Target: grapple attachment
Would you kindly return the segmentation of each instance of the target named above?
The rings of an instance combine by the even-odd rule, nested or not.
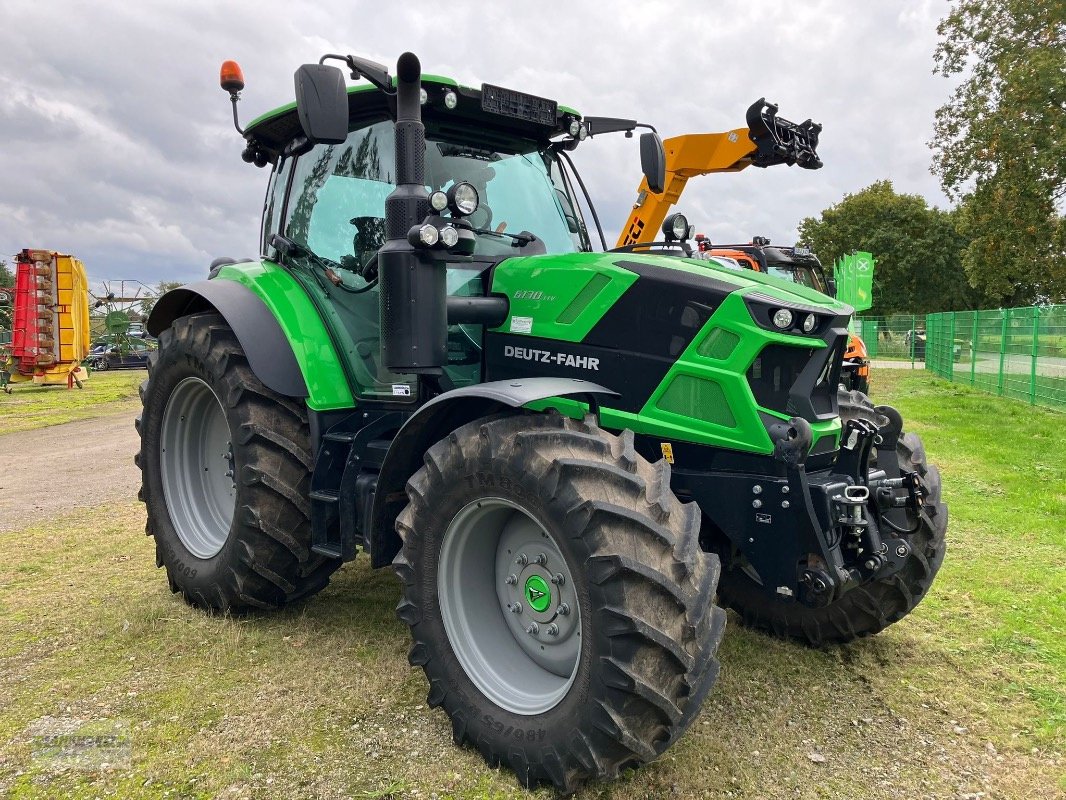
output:
[[[746,116],[751,141],[757,145],[757,151],[752,157],[753,166],[766,167],[782,163],[799,166],[806,169],[818,169],[823,165],[816,152],[822,126],[809,119],[799,124],[777,117],[778,106],[761,98],[749,107]]]

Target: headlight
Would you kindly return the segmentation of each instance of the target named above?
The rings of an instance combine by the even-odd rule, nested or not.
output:
[[[438,190],[432,193],[429,198],[429,202],[432,209],[438,213],[444,211],[448,206],[448,197],[446,193]]]
[[[446,248],[452,248],[457,244],[459,237],[458,229],[450,225],[445,225],[440,231],[440,240]]]
[[[452,186],[447,193],[448,204],[453,214],[457,216],[468,216],[474,213],[479,205],[479,196],[476,189],[470,184],[465,182],[460,182]]]
[[[447,90],[444,95],[444,104],[448,110],[452,110],[456,108],[458,100],[457,95],[453,90]]]
[[[689,229],[689,224],[687,219],[682,213],[676,213],[667,217],[663,225],[662,230],[667,239],[680,240],[686,239]]]
[[[575,119],[571,119],[569,124],[568,131],[570,136],[576,138],[578,137],[582,126],[579,120]]]
[[[579,141],[583,141],[587,138],[588,134],[588,130],[586,126],[582,124],[579,131],[578,136]]]
[[[776,299],[758,292],[753,292],[744,296],[744,301],[754,322],[763,328],[771,331],[803,336],[817,336],[829,326],[844,327],[848,320],[846,315],[839,315],[830,310],[795,302]]]
[[[428,93],[425,88],[420,88],[420,104],[425,105],[428,100]]]

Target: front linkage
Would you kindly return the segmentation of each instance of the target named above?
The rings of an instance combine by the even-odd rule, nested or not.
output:
[[[730,471],[677,471],[676,481],[698,501],[705,515],[729,537],[742,568],[768,592],[784,602],[794,601],[811,608],[825,608],[856,587],[885,579],[904,568],[912,549],[907,537],[919,529],[909,519],[919,519],[925,492],[917,471],[901,471],[895,456],[901,432],[901,417],[893,408],[880,407],[880,425],[865,419],[848,419],[843,426],[840,451],[831,468],[807,472],[806,463],[813,436],[809,423],[798,416],[769,427],[775,445],[772,460],[778,474]]]

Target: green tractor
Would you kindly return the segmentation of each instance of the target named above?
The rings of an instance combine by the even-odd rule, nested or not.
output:
[[[702,262],[629,252],[593,252],[569,154],[591,134],[634,130],[636,121],[584,117],[554,101],[487,84],[475,89],[423,73],[410,52],[399,59],[396,72],[358,57],[329,55],[296,71],[296,102],[239,127],[235,106],[244,81],[232,61],[222,69],[248,162],[271,167],[258,260],[218,259],[206,280],[171,291],[156,303],[147,330],[159,339],[137,424],[147,526],[173,591],[204,610],[235,613],[279,607],[320,592],[334,571],[361,552],[374,567],[393,566],[403,586],[397,614],[411,632],[410,662],[427,675],[430,705],[449,714],[457,743],[475,746],[490,764],[507,764],[525,785],[549,783],[564,791],[656,758],[690,726],[716,677],[726,605],[753,626],[817,645],[874,634],[909,613],[926,593],[942,561],[947,517],[937,472],[893,409],[864,404],[841,425],[836,391],[851,309],[812,290],[759,274],[710,269]],[[663,143],[651,131],[640,138],[642,164],[652,189],[663,184]],[[350,88],[334,59],[363,82]]]

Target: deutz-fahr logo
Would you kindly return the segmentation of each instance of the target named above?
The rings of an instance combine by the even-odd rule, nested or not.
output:
[[[524,347],[518,347],[507,345],[504,348],[504,356],[522,360],[553,364],[580,369],[599,371],[599,358],[583,356]]]

